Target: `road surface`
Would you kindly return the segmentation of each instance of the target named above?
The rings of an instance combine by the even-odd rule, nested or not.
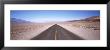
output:
[[[56,24],[52,26],[46,30],[35,37],[30,40],[84,40],[84,39],[80,37],[69,31],[60,26]]]

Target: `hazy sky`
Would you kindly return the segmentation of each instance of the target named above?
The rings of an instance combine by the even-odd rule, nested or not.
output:
[[[100,11],[98,10],[11,10],[11,16],[10,14],[11,18],[13,18],[22,19],[27,21],[36,22],[54,22],[52,21],[58,22],[56,21],[60,22],[58,21],[64,21],[75,20],[82,19],[93,16],[100,16]]]

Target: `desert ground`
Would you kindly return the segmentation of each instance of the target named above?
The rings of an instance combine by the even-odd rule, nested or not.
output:
[[[53,25],[54,24],[44,24],[40,23],[42,24],[32,23],[25,23],[23,24],[15,24],[11,25],[11,29],[12,27],[11,32],[11,39],[16,40],[27,40],[33,38],[33,37],[38,35],[39,34]]]
[[[64,28],[66,30],[69,32],[72,32],[76,37],[76,34],[79,38],[80,37],[85,40],[100,40],[100,21],[98,20],[88,20],[90,21],[86,20],[79,20],[77,21],[66,22],[62,22],[48,23],[25,23],[19,24],[21,23],[15,24],[11,24],[11,35],[10,33],[11,37],[10,39],[13,40],[29,40],[40,35],[38,34],[41,34],[43,32],[44,36],[43,34],[43,38],[45,38],[46,34],[44,31],[46,31],[48,33],[46,30],[50,28],[50,29],[52,29],[52,31],[48,30],[48,31],[53,32],[48,34],[51,34],[54,32],[54,28],[59,29],[57,28],[64,30],[62,28]],[[63,32],[65,31],[59,32],[61,31],[59,30],[57,30],[61,37],[63,34]],[[65,37],[62,37],[63,39],[68,36],[63,36]],[[98,16],[97,18],[94,19],[97,19],[98,18],[99,20]],[[65,35],[67,34],[69,33],[65,33]],[[50,38],[52,37],[47,37]],[[51,28],[49,27],[53,27]],[[63,27],[61,28],[59,27]],[[61,35],[60,33],[61,33],[62,33]],[[46,35],[48,36],[50,35]],[[68,38],[70,38],[69,36]],[[55,25],[56,24],[58,25]],[[56,26],[53,26],[54,25]],[[56,35],[55,36],[56,38]]]
[[[71,32],[72,32],[78,36],[79,36],[87,40],[96,40],[100,39],[100,22],[93,22],[83,21],[79,21],[81,22],[76,22],[62,23],[57,24],[61,26],[64,28],[65,28]]]

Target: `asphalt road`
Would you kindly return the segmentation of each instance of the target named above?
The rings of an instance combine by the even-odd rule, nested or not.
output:
[[[40,34],[30,40],[84,40],[84,39],[80,37],[69,31],[60,26],[56,24],[52,26]]]

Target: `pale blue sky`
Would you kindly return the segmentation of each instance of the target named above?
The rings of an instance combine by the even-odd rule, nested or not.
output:
[[[15,18],[24,20],[34,22],[55,22],[53,21],[58,22],[63,21],[76,20],[82,19],[93,16],[100,16],[100,11],[98,10],[11,10],[11,16],[10,14],[11,18]]]

